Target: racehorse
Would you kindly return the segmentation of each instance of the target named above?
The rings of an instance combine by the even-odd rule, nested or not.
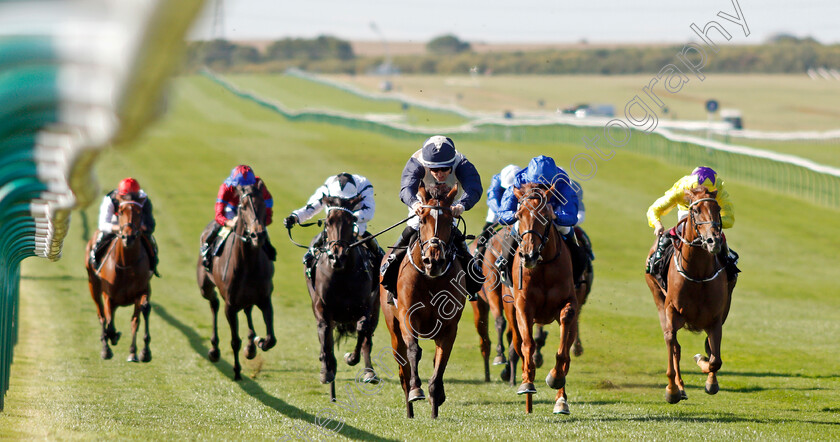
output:
[[[653,295],[668,351],[666,399],[671,404],[687,399],[679,365],[681,354],[681,348],[677,340],[677,331],[684,327],[690,331],[705,331],[707,335],[705,343],[707,357],[697,354],[694,358],[703,372],[709,374],[704,389],[711,396],[719,391],[716,375],[722,364],[720,349],[723,325],[729,313],[732,291],[737,280],[728,281],[724,266],[716,258],[723,244],[720,208],[716,199],[716,191],[710,192],[703,185],[687,191],[684,198],[689,206],[689,214],[679,222],[683,224],[682,234],[677,236],[679,242],[674,241],[674,253],[669,263],[666,290],[651,273],[644,276]],[[655,252],[653,247],[647,256]]]
[[[131,323],[132,340],[127,361],[132,362],[150,362],[153,356],[150,349],[149,318],[151,307],[149,299],[151,294],[150,281],[152,275],[149,256],[141,241],[142,208],[146,199],[129,195],[117,195],[119,224],[120,228],[118,235],[112,242],[98,269],[93,269],[91,260],[87,259],[85,265],[88,275],[90,293],[97,307],[97,313],[102,330],[100,339],[103,345],[101,355],[102,359],[109,359],[114,356],[108,344],[117,345],[122,333],[117,332],[114,325],[114,315],[117,307],[134,305]],[[136,353],[136,336],[142,311],[145,326],[144,347],[141,351],[139,359]],[[85,257],[89,256],[96,238],[92,238],[87,244]]]
[[[578,323],[584,305],[592,288],[594,280],[594,270],[591,260],[588,259],[582,276],[582,282],[576,286],[575,290],[580,311],[578,313]],[[574,356],[579,357],[583,354],[584,350],[580,337],[580,328],[578,326],[575,341],[572,347],[572,352]],[[582,244],[585,240],[585,234],[582,228],[576,226],[573,228],[578,241]]]
[[[410,243],[408,251],[399,268],[396,307],[387,304],[388,292],[385,288],[380,288],[380,300],[385,320],[391,335],[392,348],[395,358],[400,365],[399,373],[406,400],[407,417],[413,418],[413,402],[426,399],[418,373],[421,356],[421,349],[418,344],[419,338],[435,340],[434,372],[428,382],[433,419],[438,416],[438,409],[446,399],[443,382],[443,377],[455,339],[464,301],[468,295],[465,286],[467,276],[455,255],[456,251],[453,242],[453,218],[450,208],[458,189],[457,185],[450,190],[447,186],[436,186],[429,191],[421,184],[418,193],[422,206],[419,216],[419,239]]]
[[[553,187],[547,190],[542,185],[528,184],[514,191],[520,205],[517,210],[518,228],[513,230],[518,235],[519,244],[512,267],[513,303],[504,302],[507,319],[514,331],[512,346],[523,361],[522,382],[516,394],[526,394],[526,413],[532,413],[532,395],[536,390],[533,382],[535,375],[535,344],[531,329],[535,323],[544,325],[556,321],[560,324],[560,342],[556,357],[555,365],[546,378],[546,385],[558,390],[555,401],[554,413],[569,414],[565,385],[565,377],[569,371],[570,357],[569,352],[577,333],[577,315],[579,308],[573,282],[572,265],[569,251],[553,223],[555,215],[548,199]]]
[[[218,240],[224,241],[222,252],[212,263],[212,273],[203,268],[201,255],[197,265],[197,281],[203,297],[209,301],[212,313],[212,327],[211,348],[208,353],[209,360],[215,363],[220,359],[219,342],[217,327],[217,315],[220,305],[215,288],[219,291],[224,301],[225,313],[231,329],[231,345],[234,357],[234,380],[241,380],[241,367],[238,353],[241,347],[238,326],[238,311],[243,310],[247,319],[249,334],[245,349],[245,357],[252,360],[256,355],[255,345],[266,352],[276,344],[273,328],[273,311],[271,297],[273,282],[274,266],[263,249],[268,236],[265,226],[266,207],[260,189],[255,185],[235,187],[239,197],[238,211],[233,228],[220,230]],[[256,336],[250,311],[256,305],[262,312],[267,331],[264,339]],[[202,245],[213,227],[214,220],[201,233]]]
[[[334,355],[333,328],[337,331],[337,340],[355,333],[357,341],[354,351],[344,355],[345,362],[352,367],[359,363],[361,351],[365,364],[364,374],[360,378],[367,383],[378,383],[379,379],[373,369],[370,356],[373,333],[377,326],[379,317],[378,277],[375,286],[372,271],[372,264],[365,255],[366,251],[361,241],[355,243],[354,225],[356,220],[352,210],[361,200],[362,196],[349,199],[325,196],[322,200],[327,212],[325,224],[326,247],[318,251],[317,263],[314,279],[306,278],[321,345],[320,360],[322,364],[320,379],[321,383],[330,384],[330,399],[335,402],[336,359]]]

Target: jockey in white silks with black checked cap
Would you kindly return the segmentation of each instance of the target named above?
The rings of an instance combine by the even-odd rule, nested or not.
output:
[[[373,219],[375,212],[374,190],[372,185],[366,177],[355,174],[343,173],[330,177],[312,194],[305,206],[293,211],[284,221],[284,226],[289,230],[297,223],[306,222],[324,209],[323,197],[335,197],[349,200],[361,195],[361,199],[352,209],[356,220],[354,229],[357,237],[363,238],[372,236],[367,231],[367,223]],[[317,260],[311,250],[321,247],[324,241],[324,230],[315,237],[311,248],[304,255],[303,259],[309,278],[316,273],[312,271]],[[371,253],[370,259],[375,263],[380,263],[385,253],[378,245],[374,238],[364,244]]]
[[[453,217],[458,218],[462,213],[471,209],[481,198],[483,190],[479,174],[473,164],[462,154],[455,149],[454,142],[448,137],[437,135],[431,137],[424,142],[422,148],[414,153],[406,164],[402,173],[400,199],[408,206],[410,216],[420,210],[422,204],[417,195],[421,181],[427,190],[439,184],[445,184],[451,188],[458,184],[458,192],[451,208]],[[419,217],[414,217],[409,220],[401,236],[394,245],[391,253],[381,269],[382,284],[391,295],[395,295],[399,265],[413,239],[417,234],[419,227]],[[475,295],[483,282],[483,274],[480,264],[471,257],[465,243],[465,236],[457,229],[453,229],[453,243],[457,250],[457,254],[467,275],[467,282],[470,302],[478,298]],[[389,295],[389,304],[393,301]]]

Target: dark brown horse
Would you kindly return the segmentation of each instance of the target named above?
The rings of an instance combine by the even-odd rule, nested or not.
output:
[[[720,208],[716,200],[717,192],[710,192],[703,185],[685,192],[685,200],[689,207],[689,214],[679,223],[684,223],[679,242],[675,242],[675,251],[668,265],[667,289],[663,288],[651,273],[645,276],[658,310],[660,322],[668,350],[666,400],[672,404],[687,399],[679,365],[681,354],[681,348],[677,340],[677,331],[684,327],[691,331],[705,331],[707,335],[705,343],[707,358],[697,353],[695,360],[704,373],[709,373],[704,390],[709,394],[715,394],[719,391],[716,375],[722,364],[720,349],[723,325],[729,313],[731,294],[737,280],[728,281],[724,266],[716,258],[723,244]],[[654,245],[648,256],[656,249]]]
[[[319,358],[322,364],[320,379],[321,383],[330,384],[330,399],[335,402],[335,379],[337,367],[334,351],[333,329],[337,331],[337,340],[352,334],[357,334],[357,342],[354,351],[344,355],[345,362],[352,367],[359,363],[361,352],[365,365],[364,374],[356,377],[367,383],[378,383],[379,379],[373,369],[370,356],[373,333],[377,326],[379,317],[378,277],[374,285],[373,266],[367,257],[364,244],[355,240],[354,226],[356,219],[351,209],[362,200],[361,196],[349,199],[324,196],[322,200],[327,212],[325,223],[326,248],[318,250],[315,279],[306,278],[317,326],[321,349]]]
[[[445,185],[431,189],[431,195],[427,194],[425,187],[421,185],[418,192],[422,206],[419,216],[419,240],[412,242],[399,269],[396,306],[387,305],[388,292],[383,287],[380,291],[380,300],[385,320],[391,335],[392,350],[400,366],[399,373],[406,400],[407,417],[413,418],[413,402],[426,399],[419,376],[419,365],[422,350],[418,344],[419,339],[431,339],[435,340],[434,372],[428,382],[433,419],[438,416],[438,408],[445,400],[443,377],[456,336],[459,321],[467,294],[465,284],[467,276],[455,255],[455,246],[452,242],[453,218],[450,208],[457,191],[457,185],[450,190]]]
[[[217,315],[220,305],[215,288],[218,288],[225,304],[225,313],[231,329],[231,343],[234,359],[234,380],[241,380],[241,367],[238,353],[241,347],[238,326],[238,311],[244,310],[248,325],[249,333],[245,349],[245,357],[250,360],[256,356],[255,344],[265,352],[276,344],[273,328],[273,311],[271,297],[273,282],[274,267],[263,248],[268,236],[265,226],[266,209],[261,190],[255,185],[236,187],[240,199],[234,228],[219,233],[225,242],[220,256],[213,261],[212,272],[206,272],[200,256],[197,265],[197,280],[202,296],[211,303],[213,333],[208,358],[215,363],[220,357],[217,323]],[[264,339],[256,336],[251,315],[252,309],[256,305],[262,312],[267,331]],[[201,235],[202,245],[213,227],[214,221],[205,228]]]
[[[553,223],[555,216],[548,199],[553,189],[547,189],[538,185],[526,185],[514,191],[519,203],[517,211],[519,244],[513,263],[513,303],[504,302],[507,319],[514,331],[512,346],[523,360],[522,382],[516,394],[526,394],[526,412],[532,412],[532,394],[536,392],[534,384],[535,370],[534,354],[535,344],[532,329],[534,324],[548,324],[557,320],[560,326],[560,342],[554,366],[546,378],[546,385],[558,390],[555,401],[554,413],[569,414],[565,386],[565,377],[568,373],[570,361],[570,349],[577,334],[577,316],[579,308],[573,282],[572,265],[569,251]]]
[[[134,305],[131,323],[132,341],[129,350],[128,362],[149,362],[153,358],[150,350],[149,315],[151,310],[150,297],[150,280],[152,275],[149,257],[143,245],[141,235],[142,210],[144,199],[135,199],[130,195],[118,195],[118,214],[120,229],[118,235],[112,242],[98,269],[94,269],[90,260],[86,260],[85,267],[88,274],[90,291],[97,308],[97,312],[101,326],[102,359],[110,359],[113,355],[107,341],[116,346],[121,335],[114,327],[114,315],[117,307]],[[144,347],[141,351],[139,359],[136,353],[136,336],[142,311],[145,325]],[[87,244],[85,257],[89,257],[94,241],[93,237]]]

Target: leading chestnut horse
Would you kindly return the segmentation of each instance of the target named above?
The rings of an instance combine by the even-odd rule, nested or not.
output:
[[[682,234],[674,244],[675,250],[669,265],[667,280],[667,290],[659,284],[653,275],[645,274],[646,281],[652,293],[658,310],[660,323],[668,350],[666,400],[672,404],[687,399],[679,365],[681,354],[681,348],[677,340],[677,331],[683,327],[691,331],[706,331],[707,337],[705,344],[707,357],[697,354],[695,360],[703,372],[709,374],[704,388],[707,393],[713,395],[719,391],[716,375],[722,364],[720,349],[723,325],[729,313],[732,292],[737,279],[728,280],[724,265],[716,258],[723,244],[720,208],[716,199],[717,191],[709,192],[706,187],[700,186],[685,192],[685,200],[689,207],[689,215],[679,222],[683,224]],[[648,259],[655,249],[655,244],[649,253]]]
[[[149,300],[151,292],[150,281],[152,274],[149,257],[142,243],[141,233],[142,209],[146,199],[130,195],[117,195],[118,205],[118,216],[120,229],[117,237],[113,239],[106,254],[102,259],[99,269],[93,269],[91,259],[86,259],[85,265],[88,275],[90,293],[97,307],[97,314],[101,325],[102,359],[110,359],[114,355],[108,344],[117,345],[121,333],[117,332],[114,325],[114,317],[117,307],[135,305],[131,321],[132,340],[129,350],[128,362],[150,362],[153,356],[150,349],[149,318],[151,307]],[[145,326],[144,347],[141,351],[139,359],[136,353],[136,337],[142,311]],[[89,256],[95,237],[87,242],[85,257]]]
[[[557,321],[560,326],[560,342],[553,367],[546,378],[546,384],[551,388],[558,390],[555,400],[554,414],[569,414],[565,385],[565,378],[569,370],[570,358],[570,349],[577,335],[577,318],[579,307],[574,285],[570,253],[553,222],[556,216],[549,201],[553,186],[546,190],[543,185],[528,184],[514,190],[519,203],[516,215],[518,226],[515,230],[520,243],[512,266],[513,294],[513,303],[504,302],[506,317],[513,330],[512,346],[523,361],[522,382],[516,394],[526,394],[526,413],[532,413],[532,394],[536,392],[534,384],[535,370],[534,354],[536,348],[532,330],[534,324],[547,324]]]
[[[314,279],[306,278],[321,347],[319,358],[322,364],[320,378],[321,383],[330,385],[330,399],[335,403],[335,380],[337,365],[334,350],[335,341],[352,334],[358,336],[354,351],[344,354],[344,360],[348,365],[355,366],[363,356],[365,367],[363,375],[357,376],[362,382],[376,384],[379,380],[372,366],[370,355],[373,335],[378,323],[379,315],[378,278],[374,279],[372,265],[367,258],[364,243],[355,241],[354,227],[356,219],[352,209],[362,200],[361,195],[351,199],[323,196],[322,201],[327,213],[324,233],[326,247],[318,251]],[[333,336],[333,330],[337,330],[337,340]]]
[[[419,365],[422,351],[418,343],[419,339],[431,339],[435,341],[434,372],[428,383],[433,418],[438,417],[438,408],[445,400],[443,377],[453,346],[467,293],[465,285],[467,275],[456,258],[456,250],[453,242],[453,218],[450,208],[459,187],[437,186],[428,193],[422,184],[417,192],[423,207],[419,216],[419,240],[412,242],[399,269],[396,306],[387,304],[388,292],[384,288],[380,288],[380,300],[385,320],[391,335],[392,348],[395,358],[400,365],[399,373],[406,400],[407,417],[413,418],[413,402],[426,399],[419,378]]]
[[[234,359],[234,380],[241,380],[241,367],[238,353],[241,347],[237,315],[240,310],[245,311],[249,332],[245,350],[245,357],[252,360],[256,355],[255,345],[266,352],[276,344],[273,327],[273,309],[271,299],[273,283],[274,266],[263,248],[268,236],[265,226],[266,207],[262,195],[262,190],[255,185],[236,186],[239,202],[235,225],[228,233],[220,256],[213,260],[212,273],[203,268],[201,255],[197,264],[197,280],[202,296],[210,302],[212,314],[212,329],[211,346],[208,356],[211,362],[218,362],[220,356],[217,326],[217,315],[220,305],[215,288],[218,288],[225,303],[225,313],[231,329],[231,343]],[[250,311],[256,305],[262,312],[267,331],[264,339],[256,336]],[[201,234],[201,243],[203,244],[215,221],[212,221]],[[220,231],[219,236],[226,236]]]

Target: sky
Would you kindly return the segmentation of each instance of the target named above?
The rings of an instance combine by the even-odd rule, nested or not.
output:
[[[207,0],[206,9],[192,31],[192,39],[223,38],[234,40],[272,40],[288,37],[312,37],[325,34],[349,40],[377,40],[425,42],[437,36],[451,33],[469,42],[533,42],[574,43],[580,41],[614,43],[648,43],[657,42],[678,43],[697,39],[689,27],[693,22],[702,28],[709,21],[716,20],[729,30],[734,38],[728,43],[757,44],[782,31],[800,37],[811,36],[824,43],[840,43],[840,27],[835,23],[840,16],[840,0],[594,0],[582,1],[560,0],[519,0],[515,1],[474,0]],[[750,30],[748,37],[734,24],[716,16],[721,11],[735,16],[733,1],[737,1]],[[214,20],[217,2],[221,2],[222,20]]]

